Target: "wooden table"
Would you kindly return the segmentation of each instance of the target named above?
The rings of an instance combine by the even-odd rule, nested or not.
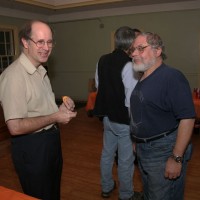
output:
[[[3,200],[39,200],[39,199],[32,197],[29,196],[24,194],[10,189],[0,186],[0,199]]]
[[[197,119],[200,119],[200,99],[193,99],[194,104],[195,108],[196,116]]]

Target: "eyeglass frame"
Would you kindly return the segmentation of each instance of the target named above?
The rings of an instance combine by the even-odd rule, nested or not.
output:
[[[55,43],[56,45],[55,41],[51,40],[46,42],[43,40],[39,40],[36,42],[31,38],[27,38],[34,43],[38,48],[43,48],[45,46],[45,42],[47,44],[48,48],[52,48],[55,47]],[[38,44],[41,44],[41,46],[38,46]],[[48,46],[51,44],[53,46]]]
[[[131,47],[130,50],[131,54],[136,51],[134,50],[136,50],[140,53],[138,54],[142,54],[147,47],[152,45],[147,44],[149,45],[143,46],[140,45],[136,47]]]

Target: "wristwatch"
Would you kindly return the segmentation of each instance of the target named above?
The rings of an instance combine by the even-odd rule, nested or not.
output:
[[[183,157],[176,155],[172,154],[171,157],[173,159],[178,163],[182,163],[183,159]]]

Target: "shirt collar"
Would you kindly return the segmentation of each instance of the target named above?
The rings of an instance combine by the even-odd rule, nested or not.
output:
[[[36,72],[37,72],[43,77],[45,76],[47,72],[45,68],[41,65],[37,68],[35,67],[24,53],[21,53],[20,58],[19,56],[20,61],[22,64],[27,73],[30,73],[28,74],[32,75]]]

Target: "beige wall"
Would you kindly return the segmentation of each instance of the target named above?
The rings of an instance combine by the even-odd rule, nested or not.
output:
[[[76,100],[86,100],[88,93],[88,80],[94,77],[96,63],[102,54],[110,52],[111,48],[111,33],[121,26],[127,25],[135,28],[139,28],[145,31],[157,32],[162,38],[165,43],[166,48],[166,52],[168,56],[166,63],[182,71],[189,81],[191,88],[200,87],[200,50],[200,25],[199,21],[200,17],[200,10],[189,10],[187,11],[179,11],[163,12],[144,14],[138,14],[122,16],[101,18],[101,20],[104,24],[104,28],[99,27],[100,23],[98,19],[56,23],[52,24],[56,32],[56,46],[48,63],[50,77],[54,92],[58,98],[63,95],[68,95],[72,97]],[[14,19],[6,17],[0,17],[0,23],[13,24],[19,27],[25,20]]]

